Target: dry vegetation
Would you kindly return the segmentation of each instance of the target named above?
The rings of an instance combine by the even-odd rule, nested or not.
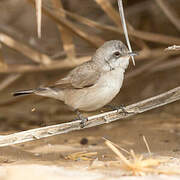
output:
[[[0,2],[0,41],[1,45],[0,50],[0,95],[1,99],[0,104],[1,111],[0,118],[1,125],[0,132],[5,134],[54,124],[58,124],[63,121],[70,121],[75,116],[64,105],[54,100],[30,96],[31,97],[13,98],[10,93],[19,89],[26,89],[40,86],[52,82],[65,74],[72,68],[88,60],[96,49],[107,40],[114,39],[119,39],[125,42],[124,35],[120,19],[116,0],[42,0],[42,5],[40,0],[4,0]],[[118,104],[130,104],[164,92],[179,86],[180,78],[180,5],[179,0],[128,0],[123,1],[129,36],[131,43],[132,49],[138,51],[139,55],[135,58],[136,62],[136,67],[130,66],[126,74],[124,85],[120,93],[113,103]],[[46,141],[29,144],[27,146],[20,146],[12,147],[16,153],[16,147],[20,153],[13,154],[10,149],[0,149],[2,153],[0,160],[2,164],[13,161],[15,164],[22,161],[35,163],[43,161],[43,165],[51,164],[75,167],[71,164],[76,163],[80,161],[80,167],[84,167],[82,161],[89,162],[87,166],[90,170],[99,169],[102,174],[104,169],[113,167],[117,170],[122,169],[122,166],[127,170],[136,175],[155,174],[179,174],[179,173],[163,166],[164,160],[170,156],[162,154],[161,159],[150,156],[146,158],[142,155],[138,156],[132,151],[128,151],[128,158],[121,154],[109,140],[105,143],[118,155],[118,160],[112,159],[112,153],[108,153],[107,147],[99,141],[104,134],[103,126],[95,134],[89,137],[90,129],[86,134],[85,130],[76,134],[77,138],[72,134],[65,136],[59,136],[63,139],[51,139]],[[165,148],[168,155],[172,149],[180,149],[178,145],[180,112],[179,114],[179,102],[161,109],[154,111],[155,115],[149,114],[150,118],[145,115],[139,119],[151,119],[141,128],[142,120],[134,126],[145,133],[144,127],[151,130],[159,137],[154,141],[154,145],[150,144],[155,151],[161,154]],[[145,152],[141,145],[135,145],[139,140],[137,134],[129,130],[126,124],[120,123],[117,126],[124,126],[127,132],[119,132],[119,130],[107,125],[113,132],[109,132],[109,136],[117,139],[117,133],[120,139],[116,142],[128,148],[132,149],[130,142],[138,149],[139,153]],[[79,144],[79,138],[86,137],[93,140],[97,147],[93,145],[82,149],[83,144]],[[158,148],[156,143],[167,136],[174,142],[169,142],[166,148],[160,143]],[[178,163],[171,164],[175,166],[179,163],[179,155],[177,151],[172,157],[177,158]],[[41,153],[40,146],[49,151],[49,155],[45,150]],[[96,159],[105,154],[109,159],[104,158]],[[154,170],[160,163],[162,167],[158,170]],[[149,137],[153,137],[153,133],[148,132]],[[49,150],[49,144],[55,148]],[[55,155],[59,149],[61,155]],[[126,140],[122,139],[129,133]],[[14,171],[10,167],[9,171],[14,173]],[[161,134],[154,132],[154,128]],[[19,179],[18,173],[17,169],[17,179]],[[68,143],[64,140],[68,139]],[[22,153],[22,157],[18,156]]]

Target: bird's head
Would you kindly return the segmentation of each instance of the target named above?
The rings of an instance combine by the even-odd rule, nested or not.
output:
[[[120,67],[121,68],[125,70],[128,67],[129,63],[130,56],[133,56],[137,54],[133,52],[129,52],[129,51],[127,48],[121,41],[117,40],[112,40],[106,42],[100,47],[96,50],[96,52],[93,57],[92,60],[99,65],[100,68],[102,68],[102,70],[107,71],[115,69]]]

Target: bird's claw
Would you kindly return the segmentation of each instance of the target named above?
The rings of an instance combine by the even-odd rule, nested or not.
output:
[[[126,115],[131,113],[127,111],[126,112],[125,105],[121,105],[117,106],[118,105],[115,106],[111,105],[107,105],[107,107],[112,108],[110,109],[119,111],[121,108],[121,111]]]
[[[83,118],[82,120],[81,118],[80,127],[83,128],[87,125],[86,124],[87,120],[88,122],[88,118]]]
[[[76,111],[77,116],[78,117],[74,119],[77,120],[81,120],[80,125],[81,128],[84,128],[86,125],[87,120],[88,122],[88,118],[84,117],[79,111]]]

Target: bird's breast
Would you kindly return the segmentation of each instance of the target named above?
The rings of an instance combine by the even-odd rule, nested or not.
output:
[[[104,106],[110,102],[119,92],[123,82],[124,76],[124,70],[119,68],[115,70],[102,74],[96,84],[92,86],[87,88],[67,90],[65,94],[66,94],[65,103],[70,106],[74,109],[77,109],[85,111],[93,111],[103,107]]]
[[[101,76],[101,77],[97,83],[97,85],[96,85],[100,92],[98,93],[102,93],[104,95],[104,99],[108,101],[111,101],[119,92],[123,82],[124,76],[124,71],[120,69],[116,70],[114,70],[107,73]]]
[[[79,98],[78,105],[79,105],[78,109],[86,111],[93,111],[98,109],[101,108],[107,104],[112,101],[112,100],[119,92],[123,82],[124,76],[124,71],[122,70],[114,70],[104,74],[103,74],[95,85],[86,89],[87,90],[82,90],[81,97]]]

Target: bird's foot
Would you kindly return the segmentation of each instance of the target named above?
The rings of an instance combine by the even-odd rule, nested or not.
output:
[[[88,122],[88,118],[84,117],[79,111],[76,111],[77,116],[78,117],[74,119],[77,120],[81,120],[80,125],[81,128],[84,128],[86,125],[87,120]]]
[[[106,107],[112,109],[110,110],[115,110],[119,111],[120,110],[126,115],[132,113],[127,111],[126,112],[125,105],[106,105]]]
[[[81,119],[80,126],[82,128],[84,128],[86,125],[87,120],[88,122],[88,118],[83,117],[85,118]]]

